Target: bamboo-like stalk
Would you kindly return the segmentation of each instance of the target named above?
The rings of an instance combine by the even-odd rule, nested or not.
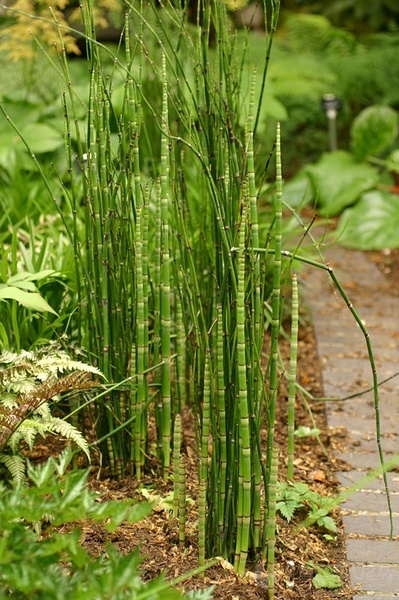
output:
[[[246,307],[245,302],[245,238],[247,218],[247,207],[244,200],[239,236],[237,278],[236,319],[237,341],[237,399],[239,407],[238,433],[239,439],[238,474],[237,538],[235,556],[235,562],[238,574],[243,575],[245,571],[249,542],[251,511],[251,483],[252,479],[251,466],[251,456],[250,433],[247,384],[247,366],[245,320]]]
[[[269,490],[268,508],[267,519],[267,561],[268,583],[268,600],[274,600],[275,594],[275,552],[276,530],[276,498],[277,488],[278,466],[278,450],[275,446],[273,450],[272,455],[270,478],[268,490]]]
[[[186,390],[187,382],[187,365],[186,361],[187,357],[186,352],[186,336],[183,315],[182,301],[181,291],[182,285],[180,281],[179,272],[177,272],[177,280],[175,286],[179,292],[175,298],[175,362],[174,360],[175,366],[176,390],[175,388],[176,402],[175,411],[180,411],[182,407],[187,403],[187,394]]]
[[[204,481],[206,483],[208,480],[209,446],[210,442],[210,434],[209,436],[210,429],[211,395],[211,390],[210,359],[209,350],[207,350],[205,357],[205,364],[203,380],[203,401],[201,427],[201,453],[200,476],[200,481]]]
[[[281,306],[281,278],[282,234],[282,180],[281,157],[281,147],[280,126],[278,123],[276,138],[276,191],[274,205],[274,213],[275,217],[274,230],[274,254],[273,277],[272,306],[271,344],[270,357],[269,390],[268,411],[267,454],[266,463],[269,474],[270,473],[274,441],[275,419],[277,395],[278,375],[278,342],[280,330]]]
[[[224,349],[225,335],[223,325],[223,308],[220,302],[217,307],[217,313],[216,334],[217,338],[216,345],[217,390],[217,439],[220,450],[217,468],[217,477],[218,481],[217,490],[217,495],[218,535],[219,542],[218,547],[219,556],[223,551],[223,545],[225,529],[225,509],[226,495],[227,473],[227,437],[226,408],[225,401],[226,391],[224,365]]]
[[[261,307],[262,303],[262,280],[260,255],[252,250],[259,246],[258,200],[256,189],[253,140],[254,112],[254,105],[256,74],[255,70],[250,93],[249,110],[247,125],[247,145],[246,152],[248,189],[249,223],[250,236],[249,247],[251,281],[250,286],[251,300],[251,315],[249,327],[251,332],[251,353],[252,357],[250,386],[251,390],[251,437],[253,481],[252,498],[253,505],[252,510],[253,514],[251,531],[253,539],[253,544],[256,549],[260,548],[262,535],[261,530],[262,517],[261,512],[261,487],[262,483],[261,460],[259,449],[260,426],[262,409],[263,394],[261,357],[264,337],[264,330]]]
[[[180,454],[182,438],[181,423],[181,414],[176,414],[174,423],[173,442],[173,513],[176,518],[178,516],[179,502],[179,476]]]
[[[294,474],[294,459],[295,437],[294,433],[295,427],[295,408],[296,386],[297,357],[298,349],[298,332],[299,310],[298,285],[297,277],[296,273],[292,273],[292,299],[291,322],[291,336],[290,340],[291,346],[288,378],[289,382],[288,399],[288,415],[287,419],[288,427],[287,471],[287,479],[292,481]]]
[[[147,346],[146,339],[147,318],[146,303],[144,292],[143,245],[143,239],[142,218],[143,208],[137,205],[136,212],[136,263],[135,267],[136,281],[136,314],[137,324],[136,355],[134,359],[136,363],[137,384],[136,391],[133,395],[135,401],[133,405],[133,411],[137,416],[134,425],[134,441],[132,445],[132,462],[137,479],[141,480],[142,450],[142,427],[143,413],[147,395],[146,382],[144,373],[147,366],[146,361]]]
[[[178,510],[179,530],[179,544],[184,546],[185,542],[186,528],[186,466],[185,459],[181,455],[179,463],[179,506]]]
[[[199,515],[198,522],[198,540],[199,562],[200,567],[205,564],[205,548],[206,544],[205,542],[206,520],[206,491],[207,487],[205,481],[201,479],[199,487],[198,511]]]
[[[161,379],[162,401],[162,452],[163,466],[165,473],[170,465],[171,421],[171,333],[170,272],[169,234],[169,144],[167,126],[168,128],[168,91],[165,54],[162,54],[162,83],[163,87],[162,100],[162,123],[161,146],[160,190],[161,196],[161,301],[161,353],[163,365]]]

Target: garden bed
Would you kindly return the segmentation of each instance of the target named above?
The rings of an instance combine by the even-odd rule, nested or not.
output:
[[[140,498],[149,493],[160,500],[149,516],[135,525],[126,524],[119,527],[115,533],[109,533],[100,525],[90,522],[81,523],[84,545],[94,558],[105,552],[105,544],[108,540],[121,552],[128,553],[139,546],[142,559],[142,575],[144,579],[152,579],[165,571],[168,578],[175,578],[198,566],[198,553],[197,506],[194,501],[198,495],[197,464],[193,415],[187,408],[183,416],[183,449],[187,458],[187,514],[186,541],[183,546],[179,545],[179,528],[177,520],[162,502],[172,490],[173,484],[159,476],[159,466],[156,461],[151,462],[141,483],[129,477],[118,481],[112,478],[94,461],[90,486],[105,500],[115,500],[135,497]],[[324,537],[326,531],[315,525],[307,529],[298,527],[305,514],[297,514],[289,524],[278,514],[277,521],[276,562],[275,570],[276,600],[318,598],[322,599],[339,598],[348,600],[352,598],[345,553],[345,548],[339,508],[334,515],[339,531],[329,540]],[[335,464],[334,451],[340,444],[340,435],[327,429],[323,403],[314,402],[309,406],[299,398],[296,408],[296,426],[318,427],[322,432],[319,440],[310,436],[296,440],[295,479],[308,484],[310,488],[322,495],[334,495],[338,489],[334,474],[342,465]],[[214,586],[213,598],[254,600],[267,597],[267,574],[262,564],[248,564],[248,574],[242,579],[238,578],[228,563],[222,563],[207,570],[204,577],[192,578],[183,584],[185,590]],[[298,380],[301,385],[315,397],[322,395],[320,366],[313,331],[307,315],[302,315],[299,342]],[[278,417],[276,421],[276,441],[280,450],[280,479],[285,480],[287,425],[287,402],[283,389],[278,404]],[[312,580],[316,573],[312,563],[320,567],[329,567],[342,578],[342,587],[334,590],[315,589]],[[34,460],[43,460],[54,448],[43,445],[35,447]],[[289,346],[282,343],[282,353],[288,358]]]

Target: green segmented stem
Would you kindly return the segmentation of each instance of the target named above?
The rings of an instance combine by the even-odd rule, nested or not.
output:
[[[182,440],[181,419],[181,414],[176,414],[174,423],[173,442],[173,513],[176,518],[178,516],[179,502],[179,471],[180,453]]]
[[[268,584],[268,600],[274,600],[275,594],[275,552],[276,530],[276,498],[277,488],[278,466],[278,449],[274,447],[272,454],[271,470],[270,474],[267,519],[267,562]]]
[[[183,317],[182,298],[181,292],[182,286],[179,270],[176,275],[178,279],[176,286],[179,292],[176,296],[175,301],[175,364],[176,386],[177,405],[175,409],[176,411],[180,411],[182,406],[184,406],[187,402],[187,396],[186,389],[187,383],[186,344],[186,337]]]
[[[211,397],[210,357],[210,354],[208,349],[205,355],[205,363],[203,381],[203,403],[201,429],[201,454],[200,477],[200,481],[208,481],[209,444],[210,423]]]
[[[184,457],[180,455],[179,468],[179,508],[178,512],[179,528],[179,544],[183,546],[185,542],[186,522],[186,465]]]
[[[205,544],[206,518],[206,490],[207,488],[206,481],[202,480],[201,479],[199,489],[198,510],[199,514],[198,523],[198,540],[199,562],[200,566],[205,564],[205,550],[206,542]]]
[[[132,461],[137,479],[141,480],[142,450],[143,441],[142,438],[142,429],[143,411],[146,404],[147,393],[146,386],[146,381],[144,373],[147,366],[146,362],[147,344],[146,340],[147,316],[143,276],[144,272],[143,265],[143,255],[142,206],[136,207],[136,262],[135,266],[136,284],[136,325],[137,329],[136,340],[136,367],[137,383],[136,392],[131,396],[135,401],[132,412],[138,414],[134,424],[134,440],[132,446],[133,455]]]
[[[272,46],[275,32],[276,32],[279,17],[280,5],[280,0],[271,0],[271,13],[270,32],[268,26],[267,19],[268,11],[267,0],[263,0],[265,32],[269,35],[265,37],[266,47],[266,53],[263,70],[260,96],[254,126],[254,132],[258,131],[257,130],[261,114],[262,107],[264,99],[264,95],[266,88],[266,80],[271,53]]]
[[[273,276],[272,307],[271,343],[270,358],[269,392],[268,411],[267,457],[266,462],[268,470],[270,474],[272,455],[274,444],[275,416],[276,410],[278,375],[277,371],[278,363],[278,343],[280,328],[281,302],[281,255],[282,235],[282,184],[281,153],[280,124],[277,125],[276,146],[276,191],[274,205],[274,212],[275,218],[274,229],[274,253]]]
[[[298,348],[298,332],[299,310],[298,285],[297,277],[296,273],[292,273],[292,300],[291,323],[291,336],[290,340],[291,346],[290,355],[289,372],[288,377],[289,381],[288,400],[288,440],[287,463],[287,478],[292,481],[294,474],[294,457],[295,437],[294,433],[295,427],[295,407],[296,385],[297,358]]]
[[[262,477],[260,455],[257,450],[260,433],[260,418],[263,394],[261,358],[264,336],[264,329],[261,312],[262,282],[260,256],[252,249],[259,246],[258,202],[256,187],[253,140],[254,106],[256,75],[256,68],[255,70],[250,92],[249,111],[247,126],[247,145],[246,149],[248,192],[250,240],[249,244],[251,308],[250,324],[252,351],[252,355],[250,375],[251,423],[251,445],[253,449],[252,456],[253,487],[252,494],[253,504],[252,508],[253,514],[252,530],[253,544],[255,548],[259,548],[261,544],[261,524],[262,520],[261,509],[261,493]]]
[[[163,467],[166,472],[170,465],[171,419],[171,333],[170,274],[169,234],[169,146],[167,129],[168,125],[168,98],[166,64],[165,54],[162,54],[162,83],[163,87],[162,100],[162,124],[161,147],[161,167],[160,171],[161,193],[161,300],[160,304],[161,310],[160,316],[161,322],[161,353],[163,364],[161,378],[162,402],[162,449]]]
[[[223,324],[223,307],[220,302],[217,307],[217,314],[216,333],[217,337],[216,346],[217,389],[217,438],[220,450],[219,459],[219,463],[217,467],[217,475],[218,481],[217,498],[218,506],[217,508],[218,522],[219,555],[222,551],[223,537],[225,524],[224,520],[225,516],[226,485],[227,481],[227,433],[226,414],[225,397],[226,391],[224,367],[224,346],[225,336]]]
[[[246,254],[245,241],[247,214],[247,208],[245,202],[243,206],[239,237],[237,277],[236,320],[237,342],[237,379],[238,387],[237,400],[239,408],[238,423],[239,448],[238,461],[238,487],[237,528],[237,541],[235,555],[236,568],[239,575],[244,575],[249,545],[250,522],[251,516],[251,454],[247,383],[246,335],[245,326],[245,258]]]

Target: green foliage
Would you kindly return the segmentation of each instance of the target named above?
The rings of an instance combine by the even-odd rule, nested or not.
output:
[[[334,533],[337,531],[337,526],[333,518],[329,514],[338,503],[335,498],[321,496],[320,494],[310,489],[306,483],[300,482],[291,483],[289,482],[279,482],[277,488],[277,502],[276,507],[287,521],[290,522],[296,511],[305,511],[306,515],[305,524],[308,525],[315,523],[320,527]]]
[[[7,468],[16,482],[23,482],[25,474],[24,460],[19,450],[21,442],[26,443],[31,450],[38,435],[43,436],[48,433],[59,435],[71,441],[90,458],[87,442],[75,426],[51,414],[50,401],[56,402],[62,394],[91,389],[98,385],[98,378],[102,376],[98,369],[72,358],[55,343],[33,352],[23,352],[19,354],[4,352],[0,355],[0,460]]]
[[[330,567],[322,567],[311,562],[310,565],[312,567],[317,571],[316,575],[312,579],[313,586],[317,589],[338,589],[342,587],[342,581],[340,576]]]
[[[317,203],[319,207],[319,214],[323,216],[334,216],[340,214],[344,208],[354,203],[362,193],[376,186],[379,176],[377,169],[369,164],[357,162],[354,156],[347,151],[340,150],[324,154],[320,160],[314,165],[309,165],[305,170],[309,178],[313,193],[313,198],[317,199]]]
[[[356,159],[361,161],[366,159],[371,156],[379,156],[381,152],[385,151],[396,139],[398,134],[398,115],[393,109],[387,106],[370,106],[359,114],[353,121],[351,129],[351,149]]]
[[[321,430],[317,428],[313,427],[311,428],[307,426],[300,426],[294,431],[294,435],[299,438],[312,437],[316,437],[320,435],[321,434]]]
[[[399,200],[398,195],[383,191],[374,190],[362,195],[356,204],[343,212],[336,233],[336,238],[339,243],[347,247],[362,250],[381,250],[387,248],[399,248],[399,225],[398,206]]]
[[[56,273],[53,271],[49,270],[33,274],[29,273],[20,273],[9,278],[5,284],[0,284],[0,300],[14,300],[24,307],[37,312],[47,312],[57,314],[38,292],[34,282],[48,277]]]
[[[303,51],[305,46],[308,52],[324,52],[341,56],[348,55],[353,51],[357,44],[355,37],[345,29],[334,27],[326,16],[319,14],[289,13],[284,20],[284,28],[296,50]]]
[[[315,124],[324,120],[318,97],[338,79],[331,69],[320,69],[318,57],[306,52],[294,65],[292,51],[280,50],[281,64],[267,73],[273,36],[268,33],[261,39],[232,34],[223,3],[205,3],[201,26],[191,27],[185,10],[168,3],[161,10],[154,1],[140,7],[132,3],[126,19],[125,44],[113,52],[94,41],[92,4],[85,1],[82,5],[88,49],[87,69],[78,82],[71,77],[72,63],[61,55],[62,109],[65,116],[65,155],[62,161],[56,148],[55,177],[45,166],[48,159],[46,140],[36,140],[40,156],[32,158],[62,223],[74,264],[74,300],[48,304],[68,319],[68,326],[109,380],[117,384],[93,405],[102,455],[116,477],[130,471],[140,479],[146,456],[156,452],[166,477],[170,471],[171,423],[183,404],[189,403],[195,413],[206,513],[205,539],[207,555],[226,555],[243,574],[248,552],[258,555],[260,549],[273,544],[275,524],[272,488],[276,471],[271,468],[274,451],[275,406],[279,391],[279,338],[281,331],[283,269],[282,182],[280,137],[269,120],[288,116],[281,99],[300,97],[301,122],[309,118],[309,97]],[[280,508],[290,519],[294,511],[305,506],[308,518],[333,532],[335,525],[329,514],[332,505],[305,489],[280,497]],[[277,190],[272,206],[259,218],[264,178],[276,142]],[[11,119],[21,156],[28,157],[30,129],[17,109]],[[31,252],[13,249],[12,271],[4,281],[20,272],[19,258],[37,258],[36,236],[30,243]],[[279,2],[265,2],[269,33],[276,30]],[[271,310],[272,347],[268,365],[263,359],[264,333],[270,324],[269,306]],[[57,268],[44,261],[31,261],[36,267],[22,269],[31,274]],[[46,116],[32,108],[31,119],[40,134]],[[156,439],[152,447],[147,424],[155,422]],[[57,129],[60,121],[52,114],[49,125]],[[14,108],[9,101],[3,111],[7,118]],[[272,582],[273,562],[269,551],[269,574]],[[264,464],[261,448],[267,446],[267,458]],[[271,505],[262,507],[261,497],[267,498]],[[207,44],[214,32],[218,43]],[[85,561],[78,553],[72,564]],[[264,65],[263,73],[255,73],[258,64]],[[9,321],[19,324],[21,314]],[[52,133],[50,143],[55,145],[57,136]],[[264,86],[267,74],[272,84]]]
[[[397,198],[395,182],[399,171],[399,150],[391,147],[398,144],[398,115],[392,108],[383,106],[371,106],[360,113],[353,123],[351,130],[351,146],[352,152],[340,150],[323,155],[317,163],[304,167],[285,188],[286,200],[289,205],[296,196],[305,202],[317,204],[319,214],[328,217],[342,214],[337,230],[337,241],[345,246],[365,250],[399,247],[398,224],[396,207]]]
[[[3,245],[8,250],[4,254],[0,263],[0,347],[19,351],[47,341],[57,334],[61,335],[66,332],[65,320],[69,319],[68,311],[73,312],[76,304],[76,297],[73,289],[74,268],[73,251],[66,237],[60,230],[60,220],[47,215],[39,226],[31,219],[25,228],[9,216],[11,221],[0,235]]]
[[[185,597],[161,577],[146,583],[140,578],[140,559],[137,550],[127,555],[120,554],[109,543],[103,555],[95,559],[91,558],[81,542],[78,523],[86,519],[101,523],[106,530],[112,532],[124,521],[135,523],[146,517],[151,509],[151,504],[147,502],[136,503],[132,500],[99,502],[97,496],[87,488],[88,470],[65,472],[72,455],[63,453],[58,461],[51,459],[35,467],[28,464],[29,486],[17,486],[8,490],[1,484],[0,497],[0,598],[14,597],[19,599],[74,600],[95,600],[99,598],[111,600],[140,600],[144,598],[178,600]],[[192,594],[190,598],[197,600],[211,597],[209,590],[198,595]]]

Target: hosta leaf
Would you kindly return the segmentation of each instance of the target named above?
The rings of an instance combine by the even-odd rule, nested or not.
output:
[[[64,141],[62,132],[57,130],[50,126],[44,123],[31,123],[22,129],[21,134],[30,151],[36,154],[51,152],[55,151],[63,145]]]
[[[345,211],[341,217],[337,231],[337,241],[344,246],[361,250],[379,250],[387,248],[399,248],[399,196],[382,191],[373,191],[364,194],[356,205]]]
[[[298,174],[285,184],[283,188],[283,202],[291,207],[303,206],[310,203],[315,200],[311,184],[309,178],[305,172],[302,169]]]
[[[362,111],[353,121],[351,129],[351,147],[353,152],[357,159],[363,160],[372,155],[378,155],[389,147],[396,139],[398,132],[398,119],[396,111],[387,106],[379,106],[371,106]]]
[[[312,186],[313,196],[317,201],[319,208],[319,215],[324,216],[332,216],[340,214],[342,210],[351,205],[365,192],[376,186],[379,178],[378,171],[373,166],[363,163],[358,163],[350,153],[345,151],[337,151],[323,155],[319,162],[306,168]]]

